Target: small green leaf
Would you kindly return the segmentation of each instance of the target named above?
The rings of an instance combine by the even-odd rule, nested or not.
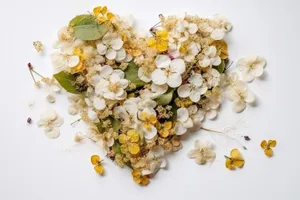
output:
[[[221,64],[215,68],[217,69],[219,73],[223,73],[225,70],[226,65],[223,59],[221,63]]]
[[[58,82],[67,92],[75,94],[80,94],[82,93],[78,91],[77,92],[75,83],[76,79],[75,76],[71,74],[64,71],[62,71],[52,76],[58,81]]]
[[[73,27],[76,26],[83,25],[96,24],[95,20],[95,16],[90,14],[81,14],[83,15],[78,15],[75,17],[69,22],[69,26]]]
[[[104,133],[105,129],[102,125],[102,123],[100,122],[95,124],[97,128],[100,133]]]
[[[108,118],[110,119],[112,126],[112,127],[115,132],[118,132],[120,130],[121,126],[121,122],[119,120],[112,117]]]
[[[116,139],[112,147],[112,149],[115,154],[117,153],[121,153],[120,146],[120,144]]]
[[[101,39],[107,31],[108,29],[106,24],[84,24],[86,25],[82,25],[74,26],[73,28],[75,37],[82,40],[87,41]]]
[[[139,68],[134,62],[130,62],[127,67],[125,71],[124,70],[125,75],[125,79],[130,80],[131,83],[135,84],[137,88],[145,85],[147,83],[143,82],[140,78],[139,80],[138,73],[138,68]]]
[[[166,93],[159,96],[154,100],[156,101],[158,105],[163,105],[163,106],[167,105],[171,102],[173,97],[174,89],[169,89]]]

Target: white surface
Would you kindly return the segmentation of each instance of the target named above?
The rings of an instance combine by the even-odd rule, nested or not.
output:
[[[236,0],[186,0],[180,1],[170,0],[166,1],[158,0],[145,1],[137,0],[102,1],[90,0],[32,0],[20,1],[12,0],[6,1],[2,0],[0,9],[1,23],[1,44],[0,48],[1,68],[1,89],[0,188],[0,200],[8,200],[99,199],[201,199],[226,200],[281,199],[300,200],[299,190],[300,166],[298,144],[300,140],[299,127],[299,77],[300,73],[299,60],[300,33],[299,24],[299,2],[295,0],[250,0],[246,1]],[[51,46],[56,36],[56,31],[75,15],[90,10],[98,4],[107,5],[113,12],[121,14],[134,14],[143,24],[146,29],[157,22],[158,13],[168,13],[181,14],[185,12],[202,16],[209,16],[216,12],[224,14],[235,26],[228,39],[230,49],[229,53],[232,59],[253,53],[264,56],[268,62],[265,80],[255,80],[250,86],[258,98],[258,106],[248,107],[243,114],[234,114],[226,102],[218,119],[205,127],[219,129],[235,124],[242,116],[247,123],[246,129],[239,125],[238,133],[249,135],[253,139],[246,144],[248,151],[243,151],[246,163],[242,170],[230,171],[225,168],[223,155],[228,154],[231,149],[240,146],[235,142],[219,136],[205,133],[189,135],[184,142],[184,148],[179,152],[170,156],[168,170],[160,171],[148,187],[141,187],[133,183],[129,169],[120,169],[107,159],[105,161],[106,176],[100,177],[94,171],[89,159],[92,154],[103,155],[100,149],[88,141],[76,146],[72,140],[74,133],[86,130],[82,124],[73,128],[68,124],[77,118],[68,116],[66,94],[60,94],[55,105],[49,105],[45,99],[45,92],[34,88],[26,65],[30,61],[43,75],[50,75],[52,70],[48,56],[39,56],[32,47],[32,40],[41,40],[47,47],[47,53],[51,53]],[[65,119],[65,123],[61,129],[61,136],[56,140],[49,140],[35,124],[27,125],[26,120],[29,115],[36,124],[41,112],[48,107],[54,107]],[[185,156],[194,143],[194,139],[206,138],[217,144],[217,159],[213,165],[199,166]],[[279,145],[274,149],[275,157],[268,159],[259,146],[263,139],[276,139]],[[27,104],[31,99],[36,102],[33,108],[29,109]],[[237,136],[240,141],[245,142]]]

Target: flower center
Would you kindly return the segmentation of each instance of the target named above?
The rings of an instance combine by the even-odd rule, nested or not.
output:
[[[109,89],[110,91],[116,93],[120,86],[119,83],[114,83],[116,84],[110,84]]]

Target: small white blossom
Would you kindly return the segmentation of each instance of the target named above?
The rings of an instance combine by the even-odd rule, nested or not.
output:
[[[149,174],[155,175],[160,169],[165,168],[166,168],[167,164],[167,161],[164,156],[164,148],[160,146],[157,146],[157,147],[151,150],[148,154],[146,158],[146,162],[149,166],[149,169],[147,170],[143,170],[142,173],[144,175],[151,175]]]
[[[204,115],[203,111],[200,109],[198,109],[197,105],[192,105],[187,108],[188,110],[189,115],[192,120],[194,125],[199,125],[197,126],[201,125],[201,123],[204,119],[205,116]]]
[[[184,98],[189,97],[193,102],[197,103],[200,99],[202,94],[203,94],[207,91],[207,87],[203,84],[203,79],[201,75],[201,74],[196,73],[192,75],[191,76],[188,80],[188,83],[180,86],[177,91],[179,96],[180,97]]]
[[[188,38],[189,35],[195,34],[198,30],[198,26],[194,23],[190,23],[185,20],[181,20],[177,22],[176,25],[175,29],[178,35],[178,36],[183,35],[184,35]]]
[[[124,48],[123,47],[123,42],[120,36],[116,33],[110,33],[110,32],[106,34],[103,37],[101,42],[97,44],[97,49],[99,54],[101,55],[105,55],[106,58],[110,60],[122,61],[123,60],[126,58],[126,53]]]
[[[73,55],[73,53],[69,52],[62,52],[56,51],[58,52],[54,52],[51,56],[52,63],[53,67],[54,65],[55,71],[59,72],[65,70],[69,68],[72,68],[78,65],[80,61],[80,59],[78,55]]]
[[[220,65],[221,63],[221,58],[218,56],[216,47],[214,46],[210,46],[204,51],[204,55],[205,55],[203,59],[201,60],[199,60],[199,64],[201,67],[216,66]]]
[[[176,59],[172,60],[166,55],[158,55],[155,60],[155,63],[157,67],[157,69],[152,72],[151,77],[152,81],[156,84],[158,85],[162,85],[167,83],[170,87],[175,88],[181,85],[182,81],[182,79],[181,74],[184,73],[185,69],[185,64],[183,60],[181,59]]]
[[[206,164],[208,161],[212,162],[214,161],[216,156],[213,145],[211,143],[207,142],[202,142],[198,140],[196,140],[194,144],[194,149],[190,151],[189,150],[188,157],[194,159],[195,159],[196,163],[200,165]]]
[[[192,42],[188,45],[187,49],[187,53],[186,51],[184,55],[184,60],[187,62],[192,62],[194,59],[196,55],[199,55],[197,54],[201,51],[201,47],[200,44],[193,42]]]
[[[114,115],[115,116],[119,119],[121,119],[122,123],[130,128],[136,129],[137,128],[138,120],[137,116],[138,110],[137,104],[133,103],[129,100],[127,100],[124,102],[124,106],[119,106],[115,107],[113,111]]]
[[[225,94],[228,99],[229,100],[233,102],[233,110],[237,112],[241,112],[242,111],[246,108],[246,104],[249,103],[253,103],[255,100],[255,96],[251,90],[250,90],[245,82],[241,81],[238,81],[232,85],[226,92]]]
[[[203,74],[203,77],[206,81],[207,87],[210,88],[218,86],[220,83],[220,73],[215,69],[211,68],[207,70],[206,73]]]
[[[52,109],[48,109],[41,115],[40,119],[37,124],[38,124],[39,127],[44,127],[44,132],[47,137],[53,139],[59,137],[60,133],[59,127],[63,124],[64,120],[59,116],[57,115],[56,111]]]
[[[68,113],[71,115],[75,115],[78,114],[78,113],[82,108],[86,106],[86,104],[83,98],[80,97],[82,96],[76,95],[71,95],[73,96],[69,96],[68,99],[71,105],[70,105],[68,109]]]
[[[127,94],[125,90],[125,89],[128,85],[128,80],[124,79],[124,72],[120,70],[114,70],[109,66],[105,66],[106,69],[102,71],[100,69],[100,76],[99,74],[100,79],[95,88],[95,93],[107,99],[116,100],[122,100],[126,98]]]
[[[258,56],[249,56],[242,58],[237,61],[237,67],[241,72],[242,77],[244,81],[250,82],[254,80],[254,78],[258,78],[259,77],[263,74],[265,65],[266,65],[266,61],[262,58]]]
[[[140,79],[146,83],[152,82],[151,81],[151,72],[149,68],[145,67],[139,67],[138,71],[138,75],[139,79]]]
[[[193,127],[193,121],[190,117],[187,108],[179,108],[177,111],[177,122],[175,126],[175,134],[177,135],[181,135],[185,133],[186,133],[187,129]]]
[[[155,126],[154,127],[154,122],[156,123],[157,119],[156,118],[157,115],[155,110],[152,108],[146,108],[139,112],[138,113],[138,118],[141,122],[142,124],[142,128],[144,136],[144,137],[146,140],[150,140],[154,138],[157,134],[157,130]],[[155,121],[153,121],[154,119]]]

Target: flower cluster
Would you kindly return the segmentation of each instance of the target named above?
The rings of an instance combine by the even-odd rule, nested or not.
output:
[[[240,59],[237,64],[239,74],[227,72],[230,66],[228,48],[225,39],[232,26],[227,19],[219,15],[208,18],[187,15],[183,17],[172,16],[166,17],[161,15],[159,23],[150,29],[151,37],[139,37],[134,28],[134,23],[131,18],[122,17],[111,12],[105,7],[96,7],[91,14],[79,15],[70,21],[68,25],[59,31],[56,46],[57,50],[51,55],[55,73],[54,77],[67,92],[74,94],[69,99],[71,103],[69,113],[73,115],[80,114],[82,120],[91,126],[93,138],[97,141],[103,141],[108,157],[121,167],[128,166],[133,170],[132,175],[135,182],[141,185],[147,185],[152,177],[161,169],[167,167],[167,162],[164,156],[165,152],[175,152],[181,148],[180,136],[187,133],[196,128],[201,129],[204,120],[211,120],[217,117],[224,96],[233,103],[233,109],[237,112],[243,111],[247,105],[255,102],[255,97],[244,81],[249,82],[263,74],[265,62],[260,56],[251,56]],[[189,156],[196,159],[196,163],[203,164],[216,158],[211,145],[205,145],[197,141],[194,150],[190,152]],[[91,159],[98,173],[103,174],[103,168],[99,157],[95,156]],[[58,121],[53,113],[46,113],[51,123]],[[238,156],[232,156],[228,161],[228,168],[233,168],[232,160]],[[50,125],[43,120],[40,125]]]

